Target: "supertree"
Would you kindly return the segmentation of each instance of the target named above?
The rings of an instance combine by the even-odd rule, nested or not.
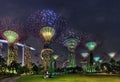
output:
[[[69,28],[67,29],[63,32],[58,40],[59,40],[59,44],[60,43],[67,47],[69,52],[68,59],[68,61],[67,68],[71,68],[72,66],[72,68],[76,67],[75,54],[75,50],[79,43],[80,43],[81,37],[81,33],[76,31],[76,30]]]
[[[7,40],[9,44],[8,47],[8,56],[7,65],[10,65],[13,61],[17,62],[18,58],[16,57],[18,57],[17,50],[18,49],[16,45],[13,44],[20,40],[25,36],[23,35],[24,33],[22,32],[26,31],[22,29],[24,29],[24,25],[23,24],[18,22],[19,21],[14,20],[16,19],[12,17],[1,17],[0,20],[0,35],[3,39]]]
[[[101,38],[95,35],[91,34],[89,35],[88,36],[88,37],[86,41],[85,46],[89,51],[90,56],[89,54],[90,57],[89,62],[88,72],[95,72],[95,68],[93,64],[94,62],[94,57],[93,52],[95,48],[101,45],[102,45],[103,42]]]
[[[50,48],[50,44],[53,39],[54,35],[56,34],[56,30],[55,30],[57,25],[58,15],[52,10],[39,10],[37,11],[30,16],[27,21],[29,22],[27,24],[30,29],[29,31],[35,36],[39,37],[40,36],[44,43],[44,47],[41,52],[41,55],[40,55],[43,62],[44,69],[45,73],[45,77],[48,75],[49,76],[48,72],[49,74],[51,70],[52,57],[53,53],[54,52],[52,48]]]

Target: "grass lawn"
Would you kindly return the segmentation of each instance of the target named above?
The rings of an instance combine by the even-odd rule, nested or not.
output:
[[[93,76],[88,75],[84,76],[86,75],[73,74],[69,74],[71,75],[66,75],[56,76],[55,78],[51,78],[43,79],[43,77],[39,75],[24,76],[18,79],[17,82],[120,82],[120,76],[107,76],[109,75],[105,76],[101,75],[102,76],[96,75],[91,75]]]

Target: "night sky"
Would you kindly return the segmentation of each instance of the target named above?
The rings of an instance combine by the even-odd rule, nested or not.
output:
[[[33,13],[39,9],[52,9],[56,12],[61,14],[64,17],[69,20],[70,27],[90,34],[94,34],[100,36],[104,42],[102,46],[100,48],[96,49],[96,54],[103,55],[101,56],[106,55],[102,53],[105,52],[116,52],[120,50],[120,36],[119,38],[120,32],[120,0],[0,0],[0,16],[13,16],[21,20],[25,20],[29,15]],[[40,52],[39,50],[41,50],[43,46],[40,40],[40,39],[32,37],[31,37],[26,40],[26,44],[30,45],[34,47]],[[56,54],[59,54],[61,59],[64,56],[62,55],[66,56],[62,59],[65,60],[66,58],[67,50],[66,48],[61,46],[58,44],[53,44],[53,45],[56,50]],[[118,61],[119,56],[120,57],[118,53],[117,56],[115,57]],[[61,47],[56,47],[56,45],[58,45]],[[79,55],[78,53],[78,57],[80,57]],[[60,52],[61,51],[63,52]]]

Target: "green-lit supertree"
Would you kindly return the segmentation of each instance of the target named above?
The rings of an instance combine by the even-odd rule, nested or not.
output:
[[[88,72],[95,72],[95,68],[93,64],[94,63],[93,56],[93,51],[97,45],[96,42],[90,41],[91,42],[87,42],[85,46],[87,47],[90,53],[89,52],[90,56],[89,63]]]
[[[69,52],[68,57],[68,61],[67,68],[75,68],[76,66],[75,52],[75,50],[80,41],[80,37],[81,37],[80,33],[79,33],[73,29],[67,29],[66,31],[62,36],[64,46],[66,46],[67,47]]]
[[[14,43],[21,39],[24,33],[22,32],[24,32],[23,28],[23,24],[22,24],[17,21],[12,17],[1,17],[0,20],[0,34],[2,37],[4,39],[8,41],[8,54],[7,65],[10,65],[13,61],[17,62],[18,60],[18,56],[17,49],[18,49],[16,45],[14,45]]]

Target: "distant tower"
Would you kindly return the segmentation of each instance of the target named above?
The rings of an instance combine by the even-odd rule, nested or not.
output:
[[[24,65],[28,67],[28,68],[32,68],[32,63],[31,56],[31,52],[30,48],[26,47],[25,46],[24,55]]]

